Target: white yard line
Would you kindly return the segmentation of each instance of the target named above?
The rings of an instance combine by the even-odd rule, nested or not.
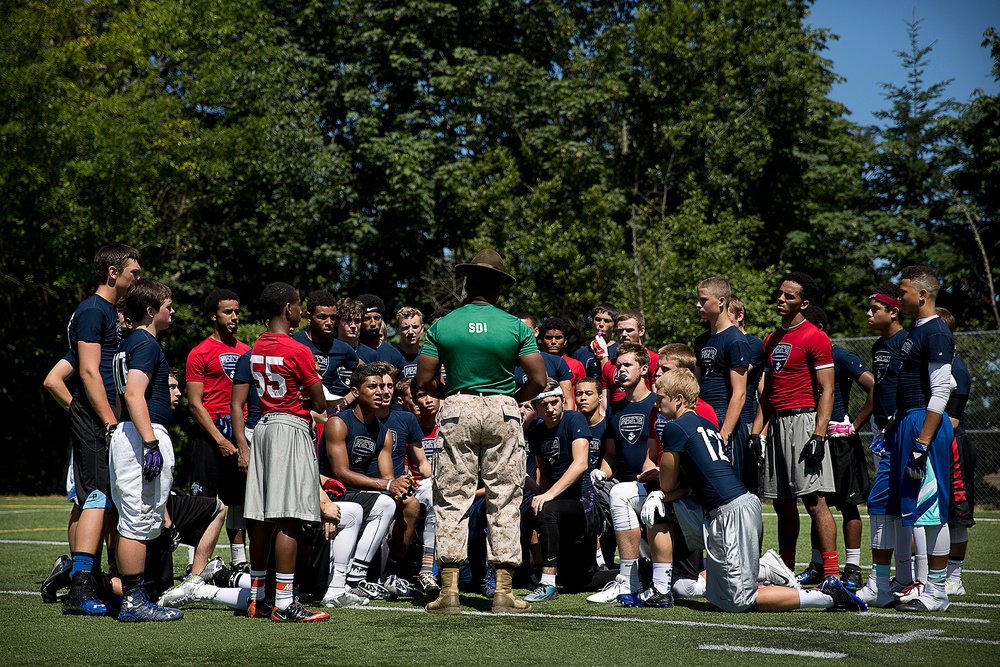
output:
[[[804,657],[826,659],[838,659],[846,657],[849,654],[837,652],[806,651],[787,649],[783,649],[764,647],[754,647],[727,645],[702,644],[697,647],[702,650],[727,651],[732,652],[755,653],[770,655],[789,655],[799,657]]]

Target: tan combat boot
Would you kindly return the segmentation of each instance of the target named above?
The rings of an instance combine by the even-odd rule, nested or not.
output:
[[[512,591],[512,570],[501,566],[496,568],[496,590],[493,599],[492,613],[516,613],[530,611],[531,605],[523,600],[516,598]]]
[[[441,569],[440,575],[441,583],[441,588],[438,598],[424,606],[427,612],[445,614],[459,614],[461,610],[459,596],[459,567],[447,567]]]

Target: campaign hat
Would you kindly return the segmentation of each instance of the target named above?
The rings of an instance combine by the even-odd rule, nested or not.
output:
[[[502,258],[495,250],[488,248],[477,253],[470,262],[457,264],[455,269],[459,274],[467,276],[471,274],[490,275],[504,284],[516,284],[516,279],[504,270],[504,263]]]

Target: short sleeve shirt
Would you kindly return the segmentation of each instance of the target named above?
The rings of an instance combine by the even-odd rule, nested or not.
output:
[[[574,354],[574,358],[583,365],[587,377],[599,378],[602,377],[602,370],[603,364],[601,360],[597,358],[590,346],[586,345],[578,349]],[[615,358],[617,349],[617,342],[608,342],[608,352],[609,358]]]
[[[562,357],[548,353],[544,351],[540,351],[545,367],[547,377],[554,379],[558,382],[562,382],[568,380],[573,381],[573,376],[567,363]],[[526,380],[526,375],[521,367],[517,367],[515,371],[515,382],[518,387],[523,386]]]
[[[730,381],[730,371],[734,368],[749,366],[751,353],[744,334],[735,326],[731,326],[717,333],[705,332],[696,339],[695,346],[696,363],[701,370],[700,385],[700,397],[713,408],[720,423],[725,421],[728,405],[732,392]]]
[[[949,329],[939,317],[935,316],[919,325],[915,325],[908,335],[901,349],[902,364],[897,385],[896,403],[899,410],[903,411],[915,408],[926,408],[931,397],[929,370],[929,363],[951,364],[954,356],[955,348],[954,339]]]
[[[247,395],[246,414],[245,426],[251,429],[255,428],[261,417],[258,391],[256,385],[251,369],[251,358],[252,354],[251,350],[247,350],[237,361],[236,367],[234,371],[233,380],[233,384],[247,384],[252,385]]]
[[[872,360],[875,379],[875,386],[873,400],[873,417],[876,423],[881,428],[896,410],[896,392],[899,374],[902,367],[902,357],[901,350],[907,338],[907,332],[902,329],[887,339],[878,338],[872,347]]]
[[[113,408],[116,400],[116,389],[112,363],[121,342],[121,326],[116,307],[104,298],[94,294],[80,303],[70,320],[67,331],[74,367],[79,368],[79,342],[101,344],[100,374],[103,381],[109,405]],[[82,390],[82,383],[77,383],[73,394],[74,398],[78,398]],[[89,400],[82,403],[92,411]]]
[[[393,435],[393,476],[398,477],[404,475],[406,471],[407,455],[407,445],[412,444],[423,443],[423,432],[415,415],[395,403],[384,419],[387,428]]]
[[[587,439],[589,448],[590,429],[584,416],[577,411],[565,410],[559,424],[552,428],[547,427],[543,422],[533,429],[529,435],[528,443],[531,453],[547,463],[550,482],[554,484],[566,473],[572,463],[572,442],[581,438]],[[561,498],[577,498],[582,494],[582,477],[589,477],[589,460],[588,469],[558,497]]]
[[[308,388],[320,381],[314,357],[310,350],[287,335],[265,332],[252,347],[251,367],[260,401],[262,416],[274,412],[296,415],[308,421],[310,417]]]
[[[751,424],[755,418],[758,400],[757,389],[763,366],[763,342],[751,333],[744,334],[750,351],[750,368],[747,375],[747,387],[746,400],[741,415],[741,422]]]
[[[654,426],[658,412],[655,394],[651,393],[640,401],[630,402],[624,399],[613,404],[607,416],[608,425],[605,438],[614,440],[617,456],[618,468],[614,477],[620,481],[633,481],[642,471],[648,452],[648,440],[651,434],[655,435]]]
[[[347,428],[346,446],[347,450],[349,469],[353,472],[374,478],[379,478],[378,463],[378,455],[384,443],[388,430],[387,422],[376,419],[371,425],[367,425],[356,416],[353,410],[345,410],[330,419],[341,419]]]
[[[162,348],[156,338],[144,329],[136,329],[123,339],[114,358],[114,376],[118,392],[121,396],[121,421],[132,421],[124,396],[130,370],[144,371],[151,377],[144,394],[151,423],[169,427],[173,422],[169,389],[169,366]]]
[[[607,415],[599,422],[593,426],[589,426],[590,433],[588,449],[588,471],[596,469],[604,453],[604,438],[607,425]],[[582,486],[582,493],[586,494],[592,491],[593,487],[589,475],[584,475]]]
[[[770,409],[774,411],[816,407],[816,393],[818,386],[815,381],[815,372],[833,367],[832,345],[825,333],[807,320],[787,329],[782,328],[770,334],[765,341],[764,352],[764,372],[770,374],[770,393],[767,397]]]
[[[857,355],[837,345],[832,345],[834,363],[835,377],[834,403],[831,421],[842,422],[847,414],[852,387],[867,369],[864,364]]]
[[[234,345],[228,345],[209,336],[190,351],[186,360],[185,375],[187,381],[204,384],[203,405],[211,418],[230,414],[230,406],[232,391],[232,380],[239,357],[251,348],[245,343],[236,340]]]
[[[326,343],[318,345],[307,336],[306,331],[302,330],[293,334],[293,339],[309,348],[313,355],[317,366],[317,370],[326,389],[335,396],[345,396],[349,391],[349,383],[351,374],[358,364],[359,358],[355,351],[346,343],[333,337]]]
[[[708,421],[692,412],[687,412],[680,417],[665,423],[660,434],[663,452],[680,452],[680,461],[683,476],[706,511],[710,511],[728,503],[747,493],[747,489],[725,454],[725,444],[718,432]]]

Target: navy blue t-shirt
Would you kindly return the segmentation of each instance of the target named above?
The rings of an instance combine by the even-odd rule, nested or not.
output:
[[[406,473],[407,449],[407,444],[416,444],[422,447],[423,437],[423,432],[416,416],[397,403],[393,403],[389,413],[379,421],[384,421],[386,428],[393,433],[393,477],[400,477]]]
[[[868,370],[857,355],[833,343],[832,348],[835,376],[835,386],[833,407],[831,422],[842,422],[848,410],[851,390],[857,379]]]
[[[955,341],[949,329],[939,317],[934,317],[920,326],[913,327],[901,349],[902,364],[897,385],[896,406],[898,410],[903,411],[915,408],[926,408],[930,398],[930,382],[928,364],[933,363],[951,364],[954,356],[955,348]]]
[[[880,429],[896,410],[896,393],[899,374],[902,367],[902,359],[901,350],[907,338],[907,332],[902,329],[888,339],[877,338],[871,349],[875,386],[873,398],[873,418]]]
[[[233,383],[246,384],[250,385],[247,400],[247,415],[245,423],[246,428],[254,429],[261,418],[259,400],[259,396],[256,390],[256,384],[251,371],[251,361],[252,350],[249,350],[241,355],[237,361],[233,377]]]
[[[123,339],[113,360],[114,378],[118,392],[121,396],[120,404],[121,410],[120,421],[132,421],[124,397],[129,371],[134,370],[146,371],[151,377],[144,394],[151,423],[168,427],[173,423],[169,386],[169,366],[163,351],[156,338],[144,329],[136,329]]]
[[[630,402],[625,399],[614,402],[606,418],[608,426],[606,431],[605,440],[613,440],[617,455],[617,468],[614,477],[620,481],[634,481],[641,472],[648,453],[648,440],[653,430],[657,413],[655,394],[651,393],[641,401]]]
[[[544,362],[547,376],[559,382],[567,380],[572,380],[573,376],[566,361],[560,356],[539,350]],[[515,380],[517,387],[523,386],[526,380],[526,374],[522,368],[519,366],[515,368]]]
[[[597,468],[604,452],[604,438],[607,425],[607,415],[601,421],[594,425],[589,427],[590,433],[588,449],[588,472]],[[582,493],[586,494],[593,491],[593,486],[590,480],[589,473],[583,477]]]
[[[373,478],[379,478],[378,461],[378,455],[384,444],[388,429],[387,422],[376,419],[370,426],[364,424],[355,414],[353,410],[344,410],[329,419],[341,419],[347,427],[346,446],[348,458],[349,470]],[[321,456],[320,473],[326,476],[333,476],[327,456]]]
[[[970,395],[972,380],[971,376],[965,363],[959,355],[955,354],[952,364],[952,375],[956,383],[956,387],[952,392],[952,398],[966,398]],[[952,409],[949,405],[948,415],[958,420],[960,426],[964,427],[965,405],[965,401],[957,402],[961,407],[957,409]],[[951,413],[956,411],[956,415]]]
[[[700,388],[700,397],[714,409],[720,424],[724,423],[732,390],[730,382],[730,371],[734,368],[750,366],[751,351],[745,336],[736,326],[731,326],[716,334],[706,331],[696,339],[694,348],[697,366],[701,367]]]
[[[531,431],[528,443],[531,453],[545,461],[548,467],[550,483],[554,484],[565,474],[572,462],[572,444],[575,439],[587,438],[589,447],[590,429],[584,416],[577,411],[565,410],[561,421],[553,428],[547,427],[544,422]],[[588,462],[588,467],[581,477],[557,497],[562,498],[579,498],[582,492],[582,478],[589,478],[590,467]]]
[[[109,404],[114,409],[116,397],[116,387],[112,364],[121,342],[121,324],[115,305],[95,293],[80,303],[70,320],[67,331],[70,350],[73,356],[72,363],[79,370],[79,342],[96,343],[101,345],[100,371]],[[73,397],[78,398],[83,390],[81,381],[74,388]],[[89,400],[82,403],[89,411],[94,412]]]
[[[601,378],[602,372],[602,363],[596,356],[589,346],[589,344],[578,349],[574,354],[574,358],[581,363],[584,367],[587,377],[597,378]],[[613,359],[616,357],[618,342],[608,342],[608,358]]]
[[[709,421],[689,410],[680,417],[665,423],[660,434],[663,452],[679,452],[683,478],[688,483],[705,510],[709,511],[726,504],[747,493],[746,488],[725,453],[725,446],[716,428]]]
[[[317,364],[317,370],[324,386],[328,391],[337,396],[345,396],[349,391],[349,384],[351,374],[358,364],[358,355],[347,343],[332,337],[324,344],[318,345],[307,336],[307,330],[294,332],[292,338],[308,347],[313,354]]]
[[[405,363],[404,359],[397,349],[392,345],[387,343],[383,343],[374,349],[360,342],[356,351],[359,358],[366,363],[370,363],[376,361],[383,361],[391,364],[397,369],[402,369]]]
[[[747,387],[746,398],[740,419],[741,423],[752,424],[756,414],[758,402],[757,388],[763,369],[763,342],[753,334],[747,333],[743,334],[750,352],[750,368],[747,374]]]
[[[403,360],[403,365],[400,371],[399,378],[412,378],[416,376],[418,363],[418,359],[422,350],[422,346],[420,346],[415,354],[409,355],[397,346],[396,348]]]

